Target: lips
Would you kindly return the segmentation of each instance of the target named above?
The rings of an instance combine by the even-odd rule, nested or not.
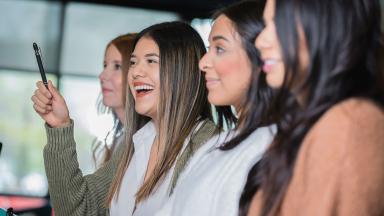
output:
[[[143,97],[149,94],[154,90],[154,86],[153,85],[142,82],[134,82],[133,84],[137,99],[138,98]]]
[[[206,86],[208,89],[212,88],[216,85],[219,84],[220,80],[221,79],[209,77],[206,77]]]
[[[112,89],[107,88],[103,87],[102,90],[103,95],[104,94],[112,92]]]
[[[279,60],[270,58],[265,58],[267,59],[263,60],[263,71],[266,73],[270,72],[274,66],[278,63],[279,63]]]

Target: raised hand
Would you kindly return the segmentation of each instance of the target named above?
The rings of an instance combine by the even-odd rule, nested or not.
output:
[[[69,113],[66,103],[64,99],[53,85],[51,81],[48,82],[48,90],[44,85],[42,81],[38,81],[36,84],[37,88],[34,93],[34,94],[31,98],[34,104],[33,107],[37,113],[41,116],[42,119],[46,121],[46,123],[52,127],[64,127],[70,124],[70,120]]]

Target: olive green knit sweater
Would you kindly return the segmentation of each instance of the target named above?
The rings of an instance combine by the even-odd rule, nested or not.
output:
[[[89,175],[84,176],[79,168],[76,151],[76,145],[73,133],[73,121],[70,126],[63,128],[52,128],[46,125],[47,139],[47,144],[44,149],[44,158],[45,168],[48,180],[50,195],[53,208],[56,216],[82,216],[87,215],[91,216],[104,215],[108,215],[108,210],[105,206],[105,201],[110,185],[115,174],[121,157],[126,147],[125,145],[120,145],[110,160],[95,172]],[[170,192],[176,184],[177,179],[180,173],[186,165],[189,159],[197,149],[218,131],[213,122],[209,121],[205,121],[198,131],[192,135],[191,141],[187,147],[176,162],[175,167],[175,172],[173,173]]]

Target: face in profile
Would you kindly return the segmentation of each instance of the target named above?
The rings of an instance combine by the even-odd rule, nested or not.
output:
[[[234,105],[238,112],[241,108],[240,106],[246,95],[246,93],[249,88],[252,69],[251,64],[242,45],[240,37],[237,32],[236,32],[230,19],[223,15],[220,15],[215,21],[209,36],[209,50],[202,58],[199,63],[200,69],[205,73],[206,85],[209,91],[208,96],[209,102],[215,105],[221,106],[226,105]]]
[[[104,105],[113,109],[123,109],[124,107],[122,95],[122,65],[122,56],[118,50],[115,45],[112,44],[107,47],[104,58],[103,68],[104,68],[102,72],[99,76],[102,91],[103,101]]]
[[[128,81],[130,89],[135,101],[135,109],[139,114],[147,116],[153,119],[157,119],[157,109],[159,97],[160,85],[160,79],[159,50],[158,46],[155,41],[148,37],[142,37],[137,43],[131,56],[130,62],[130,66],[128,76]]]
[[[256,40],[255,43],[256,48],[260,50],[263,63],[263,70],[266,74],[266,79],[269,86],[273,88],[279,88],[283,85],[286,68],[284,64],[283,59],[282,51],[279,39],[277,34],[275,22],[275,0],[267,0],[263,16],[265,24],[265,27]],[[298,57],[299,59],[299,76],[297,80],[294,80],[293,85],[296,86],[300,84],[300,80],[304,77],[302,72],[307,68],[308,64],[308,51],[305,40],[303,30],[300,25],[298,29],[299,41]],[[290,79],[289,75],[287,79]]]
[[[284,75],[285,71],[284,64],[282,58],[282,54],[280,45],[278,40],[275,23],[274,24],[275,0],[270,1],[270,0],[266,4],[263,16],[265,24],[265,27],[258,37],[257,37],[255,42],[256,48],[260,50],[263,63],[263,70],[266,74],[266,80],[269,86],[273,88],[278,88],[282,86],[284,79]]]

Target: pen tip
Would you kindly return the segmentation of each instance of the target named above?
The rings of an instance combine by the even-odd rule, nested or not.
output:
[[[38,47],[36,43],[34,41],[33,46],[33,48],[36,50],[38,50]]]

